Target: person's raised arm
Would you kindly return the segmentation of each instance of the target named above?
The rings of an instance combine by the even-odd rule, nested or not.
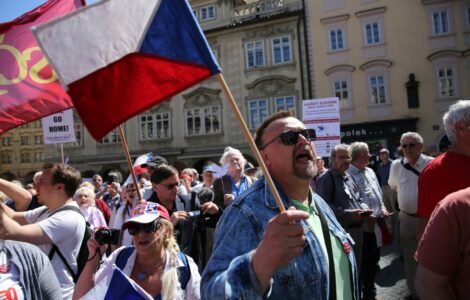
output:
[[[0,238],[9,240],[13,240],[26,242],[37,245],[46,244],[50,244],[53,242],[46,233],[42,229],[38,224],[21,225],[6,214],[4,214],[0,224]]]
[[[89,254],[88,260],[75,286],[73,297],[72,300],[77,300],[81,298],[89,292],[94,286],[95,276],[100,264],[102,254],[106,252],[106,245],[100,245],[94,238],[90,238],[87,243]]]
[[[15,202],[15,207],[17,211],[25,211],[28,207],[31,201],[32,197],[31,193],[27,190],[11,182],[0,178],[0,191],[4,192],[9,198]]]

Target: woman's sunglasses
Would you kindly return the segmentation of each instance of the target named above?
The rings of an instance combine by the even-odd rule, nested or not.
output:
[[[280,138],[281,142],[285,145],[293,145],[297,143],[299,135],[301,135],[307,140],[311,142],[316,140],[316,131],[313,129],[305,129],[303,130],[298,131],[294,131],[292,130],[283,132],[270,141],[264,145],[259,149],[261,150],[265,149],[268,145],[272,143],[278,138]]]
[[[152,233],[156,231],[160,228],[162,224],[160,221],[157,220],[152,222],[144,224],[138,223],[130,223],[127,228],[130,235],[136,235],[142,230],[146,233]]]

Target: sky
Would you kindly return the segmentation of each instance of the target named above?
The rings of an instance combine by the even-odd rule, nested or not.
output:
[[[0,23],[11,21],[15,19],[26,12],[32,10],[37,7],[48,1],[46,0],[0,0]],[[89,4],[96,2],[98,0],[87,0],[86,3]]]

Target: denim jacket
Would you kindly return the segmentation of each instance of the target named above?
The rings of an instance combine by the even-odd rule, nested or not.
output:
[[[273,275],[266,293],[263,295],[252,266],[252,253],[262,239],[269,220],[279,213],[276,203],[263,178],[255,183],[252,187],[239,196],[224,213],[217,227],[212,256],[202,276],[201,287],[201,295],[203,299],[259,299],[263,298],[276,299],[329,299],[329,284],[328,269],[324,252],[315,235],[308,228],[307,221],[301,221],[306,237],[306,241],[302,255],[295,258],[285,267],[278,269]],[[325,215],[329,229],[343,244],[348,242],[352,245],[352,239],[339,224],[330,208],[320,196],[315,193],[311,205],[316,202]],[[351,248],[348,255],[350,262],[354,290],[353,295],[355,299],[359,299],[358,288],[358,281],[355,257]],[[278,186],[278,190],[285,207],[294,206]]]

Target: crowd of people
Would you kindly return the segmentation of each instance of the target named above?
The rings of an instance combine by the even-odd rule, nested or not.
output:
[[[470,100],[462,100],[451,106],[443,119],[446,133],[452,144],[449,151],[435,158],[425,155],[423,138],[416,132],[404,132],[400,139],[401,156],[392,160],[389,149],[378,149],[379,164],[371,164],[372,156],[368,144],[360,141],[349,144],[339,144],[332,148],[328,167],[315,150],[316,131],[308,128],[290,112],[279,112],[266,119],[255,132],[255,143],[274,182],[285,210],[280,208],[261,171],[248,162],[238,149],[227,147],[220,157],[220,166],[210,160],[204,163],[200,177],[197,170],[189,168],[179,171],[159,155],[141,166],[148,171],[138,176],[138,183],[122,183],[120,176],[107,174],[107,183],[99,173],[86,181],[72,165],[48,163],[34,175],[33,182],[25,187],[0,178],[0,189],[5,199],[0,205],[0,295],[15,295],[12,299],[93,299],[99,285],[105,285],[109,293],[130,293],[108,273],[118,270],[133,283],[133,290],[143,299],[259,299],[377,299],[375,280],[382,247],[394,241],[400,245],[410,299],[464,299],[470,287],[470,254],[470,174],[465,172],[470,163]],[[227,171],[217,178],[220,169]]]

